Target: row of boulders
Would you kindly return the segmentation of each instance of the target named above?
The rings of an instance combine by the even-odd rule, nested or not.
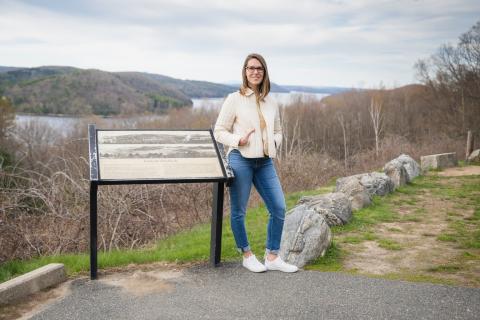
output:
[[[331,226],[348,224],[352,217],[352,211],[358,210],[370,204],[374,195],[383,196],[393,192],[396,188],[409,182],[421,173],[420,167],[416,161],[409,156],[403,154],[384,165],[383,172],[375,172],[359,174],[337,179],[335,192],[313,196],[302,197],[294,208],[287,213],[283,230],[280,254],[284,260],[301,268],[310,261],[324,255],[332,240]]]
[[[383,172],[374,172],[359,174],[337,179],[335,192],[313,196],[302,197],[295,208],[287,213],[283,230],[280,254],[287,261],[300,267],[312,260],[324,255],[332,240],[331,226],[347,224],[351,220],[353,212],[369,205],[374,196],[385,196],[425,172],[432,169],[440,169],[457,166],[458,164],[456,153],[444,153],[422,156],[420,165],[408,155],[403,154],[387,163],[383,168]],[[469,161],[480,161],[480,149],[471,153]]]
[[[351,202],[353,210],[357,210],[369,205],[374,195],[383,196],[394,191],[395,187],[394,180],[385,173],[375,172],[360,174],[338,179],[336,183],[336,191],[344,193]],[[404,178],[405,170],[402,168],[398,170],[402,175],[402,182],[407,180]],[[397,176],[398,172],[391,172]]]

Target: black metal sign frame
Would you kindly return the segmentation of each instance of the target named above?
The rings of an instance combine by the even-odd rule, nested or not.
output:
[[[103,185],[155,184],[186,183],[213,183],[213,196],[211,228],[210,257],[210,262],[212,266],[217,267],[221,259],[221,242],[222,234],[223,214],[224,194],[225,184],[229,185],[234,177],[233,172],[229,169],[225,158],[217,143],[214,138],[212,130],[160,130],[156,129],[152,130],[144,129],[140,130],[136,129],[128,130],[98,130],[94,124],[88,124],[89,148],[90,180],[90,276],[92,280],[97,279],[97,272],[98,268],[97,257],[97,212],[98,208],[97,204],[98,186]],[[98,137],[98,131],[183,131],[209,131],[211,136],[223,175],[223,177],[205,178],[165,179],[100,179],[99,168]]]

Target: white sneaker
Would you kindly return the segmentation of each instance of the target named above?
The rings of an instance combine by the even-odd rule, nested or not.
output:
[[[253,272],[264,272],[267,270],[265,266],[257,260],[257,258],[252,254],[247,258],[243,257],[243,260],[242,265],[249,270]]]
[[[294,265],[287,263],[282,260],[280,256],[276,256],[278,257],[272,261],[269,261],[266,257],[265,260],[265,266],[267,270],[276,270],[289,273],[296,272],[298,271],[298,267]]]

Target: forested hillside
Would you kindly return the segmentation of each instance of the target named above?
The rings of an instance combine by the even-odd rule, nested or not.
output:
[[[159,75],[135,72],[122,72],[114,73],[90,69],[86,70],[69,67],[16,68],[2,67],[0,71],[0,94],[10,98],[16,111],[21,112],[41,114],[60,114],[83,115],[93,114],[102,115],[135,114],[148,112],[162,113],[171,108],[188,107],[192,105],[191,98],[202,97],[221,97],[237,89],[225,85],[199,81],[181,80]]]

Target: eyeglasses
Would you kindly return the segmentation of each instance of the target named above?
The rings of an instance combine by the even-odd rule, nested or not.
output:
[[[262,73],[264,72],[264,68],[262,67],[256,67],[250,66],[245,68],[248,72],[253,73],[255,72],[253,71],[257,71],[258,73]]]

